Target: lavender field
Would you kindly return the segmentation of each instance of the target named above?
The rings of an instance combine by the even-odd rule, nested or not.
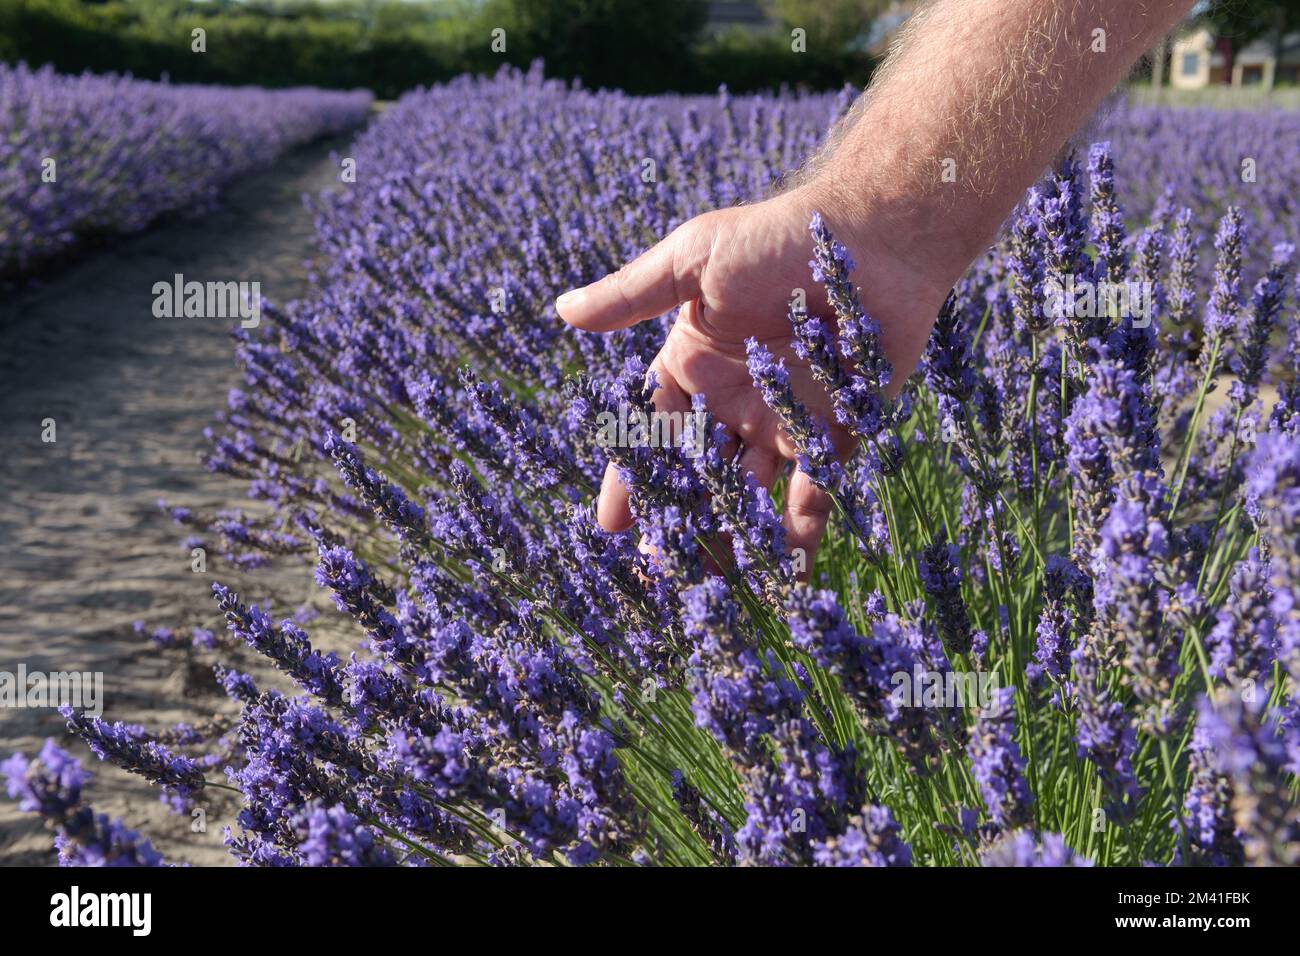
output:
[[[210,209],[224,185],[269,163],[290,147],[355,127],[365,119],[372,99],[367,92],[342,93],[308,89],[273,91],[254,88],[175,86],[114,76],[69,76],[0,63],[0,279],[11,278],[77,246],[139,231],[166,213]]]
[[[1300,114],[1112,106],[1038,185],[944,303],[920,369],[895,399],[876,320],[862,308],[852,257],[818,217],[808,223],[808,284],[825,288],[827,315],[791,304],[789,336],[858,449],[843,463],[783,363],[755,339],[743,351],[752,381],[798,451],[798,469],[835,501],[830,533],[810,568],[781,523],[788,473],[771,493],[748,474],[704,395],[696,395],[680,443],[609,439],[603,423],[653,421],[647,365],[677,314],[603,337],[576,332],[557,319],[554,296],[607,274],[694,214],[764,197],[812,153],[853,94],[628,98],[509,70],[405,94],[344,149],[357,173],[313,197],[314,263],[304,294],[261,303],[261,324],[232,330],[240,377],[208,433],[204,467],[240,495],[218,503],[162,493],[186,555],[200,554],[213,601],[146,624],[136,640],[208,690],[165,703],[158,718],[63,709],[67,732],[4,763],[9,795],[49,831],[64,865],[206,863],[218,843],[234,862],[259,866],[404,865],[1231,866],[1300,864],[1300,713],[1300,418],[1296,195],[1300,184]],[[138,229],[165,211],[189,206],[290,144],[355,125],[371,105],[364,95],[191,93],[181,109],[159,88],[86,151],[80,187],[0,204],[0,265],[20,269],[89,237]],[[75,136],[78,108],[61,78],[0,71],[0,98],[33,105],[5,110],[0,173],[38,162],[52,135]],[[192,856],[174,825],[163,856],[134,818],[97,812],[83,748],[152,784],[183,826],[199,811],[212,831]],[[590,504],[611,461],[631,493],[632,531],[602,532]],[[197,173],[166,130],[195,118],[227,152]],[[1140,290],[1136,309],[1078,310],[1074,291],[1110,285]],[[266,609],[290,582],[313,580],[316,597],[288,617]],[[120,137],[157,143],[139,169],[118,168]]]

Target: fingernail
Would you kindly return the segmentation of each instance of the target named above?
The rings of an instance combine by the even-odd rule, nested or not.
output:
[[[557,309],[561,309],[578,304],[586,292],[582,289],[576,289],[565,292],[556,299],[555,304]]]

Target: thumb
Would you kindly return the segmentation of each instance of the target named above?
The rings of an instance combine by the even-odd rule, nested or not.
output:
[[[693,251],[699,248],[697,220],[692,220],[679,227],[658,244],[618,270],[587,286],[564,293],[555,301],[557,312],[565,322],[583,331],[606,332],[624,328],[665,313],[679,304],[699,295],[699,278],[707,252],[700,256]]]

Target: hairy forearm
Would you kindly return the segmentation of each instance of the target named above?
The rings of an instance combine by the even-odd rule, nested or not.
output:
[[[806,173],[806,185],[827,204],[846,210],[847,230],[868,229],[901,257],[914,261],[932,251],[946,263],[970,261],[988,245],[1005,217],[1062,146],[1147,50],[1189,11],[1193,0],[935,0],[915,15],[876,78]]]

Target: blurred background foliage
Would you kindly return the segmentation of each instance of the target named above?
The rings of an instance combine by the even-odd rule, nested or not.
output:
[[[540,56],[549,76],[580,77],[590,87],[618,87],[635,93],[709,91],[724,83],[736,92],[789,86],[823,88],[867,81],[873,59],[865,44],[876,13],[890,4],[881,0],[519,0],[0,0],[0,59],[35,66],[51,63],[61,72],[129,72],[141,78],[169,77],[176,82],[246,83],[273,87],[306,84],[338,88],[368,87],[383,99],[466,72],[493,72],[505,62],[523,66]],[[191,29],[206,29],[206,53],[191,53]],[[806,31],[806,52],[794,53],[790,31],[796,24]],[[505,52],[492,50],[492,30],[505,29]]]
[[[466,72],[494,72],[504,62],[526,67],[534,58],[544,58],[548,75],[581,79],[590,87],[618,87],[634,93],[705,92],[725,83],[734,93],[789,86],[818,89],[865,84],[893,34],[919,4],[902,0],[0,0],[0,61],[52,64],[61,72],[128,72],[143,78],[280,87],[305,84],[337,88],[367,87],[383,99]],[[1281,38],[1300,28],[1300,0],[1201,0],[1193,14],[1238,45],[1266,33]],[[207,52],[191,53],[191,29],[206,29]],[[505,29],[506,51],[492,50],[492,30]],[[794,52],[795,30],[801,31],[802,52]]]

